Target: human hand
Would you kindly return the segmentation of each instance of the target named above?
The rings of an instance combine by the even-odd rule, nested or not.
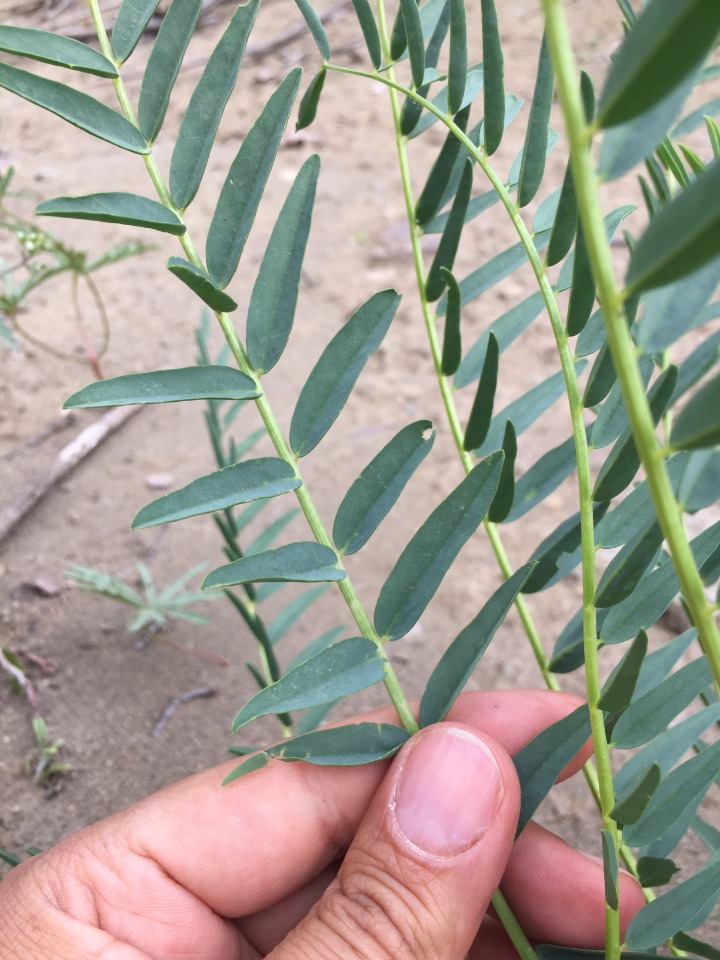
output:
[[[533,691],[488,691],[460,696],[447,722],[425,729],[406,744],[394,761],[359,767],[332,768],[276,762],[223,788],[220,784],[234,761],[189,778],[66,839],[54,848],[18,866],[0,886],[0,941],[3,960],[251,960],[269,955],[274,960],[385,960],[465,960],[512,960],[518,956],[487,905],[499,884],[529,938],[595,948],[604,945],[603,866],[532,823],[513,846],[520,792],[510,756],[544,728],[574,709],[578,701],[568,695]],[[640,887],[630,876],[621,875],[622,929],[644,902]],[[575,773],[589,752],[588,746],[562,774]],[[392,720],[388,711],[377,711],[370,720]]]

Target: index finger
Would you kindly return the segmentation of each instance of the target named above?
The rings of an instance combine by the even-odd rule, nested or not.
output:
[[[125,841],[133,851],[156,861],[166,873],[223,917],[240,917],[261,910],[305,885],[347,847],[355,833],[391,761],[356,767],[325,767],[277,761],[222,788],[221,781],[235,766],[237,759],[188,778],[121,813]],[[448,717],[486,732],[512,755],[546,727],[573,711],[581,701],[570,694],[542,691],[475,691],[461,696]],[[383,723],[396,719],[391,708],[363,717]],[[563,773],[572,774],[589,752],[588,747]]]

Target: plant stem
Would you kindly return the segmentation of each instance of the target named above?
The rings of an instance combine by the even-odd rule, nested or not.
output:
[[[560,0],[543,0],[549,46],[557,79],[558,93],[566,124],[570,155],[580,214],[593,273],[602,307],[611,355],[619,380],[638,452],[644,467],[658,520],[668,545],[681,589],[713,673],[716,689],[720,692],[720,634],[688,541],[679,506],[674,496],[665,463],[663,450],[657,438],[639,371],[635,346],[624,316],[622,293],[616,284],[610,250],[604,231],[597,179],[591,155],[592,131],[585,122],[566,17]]]
[[[385,654],[383,644],[348,575],[341,558],[338,556],[338,566],[347,574],[343,580],[338,581],[338,586],[351,613],[362,635],[374,642],[383,657],[385,673],[384,684],[401,722],[410,733],[415,733],[420,728],[393,668]],[[292,466],[296,476],[303,484],[294,491],[316,541],[336,552],[300,472],[297,458],[288,443],[265,395],[261,393],[255,403],[269,437],[279,457]],[[235,330],[230,318],[225,312],[215,314],[239,369],[254,380],[262,390],[258,377]],[[182,212],[174,205],[152,151],[142,156],[159,197],[164,205],[182,219]],[[103,52],[119,69],[120,65],[114,58],[97,0],[87,0]],[[137,128],[138,124],[121,76],[113,80],[120,106],[126,119]],[[205,268],[187,230],[179,239],[188,260],[200,269]]]

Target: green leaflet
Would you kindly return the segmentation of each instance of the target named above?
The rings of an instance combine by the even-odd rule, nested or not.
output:
[[[710,944],[693,937],[682,931],[673,936],[673,941],[674,945],[683,950],[690,950],[699,957],[706,958],[709,960],[720,960],[720,949]]]
[[[674,449],[695,449],[713,446],[720,443],[720,374],[703,386],[691,399],[679,415],[672,430],[670,442]]]
[[[606,400],[603,404],[593,425],[592,432],[592,447],[598,449],[608,445],[618,439],[629,424],[628,416],[620,383],[615,382]],[[646,390],[655,367],[652,357],[642,356],[639,360],[639,373]]]
[[[705,658],[701,657],[672,674],[655,687],[633,702],[618,721],[613,732],[613,746],[623,749],[636,747],[648,742],[656,736],[708,686],[712,683],[712,672]]]
[[[612,62],[600,100],[598,122],[601,127],[611,127],[634,119],[651,108],[664,97],[672,92],[689,73],[701,64],[720,34],[720,9],[714,0],[688,0],[680,5],[674,0],[653,0],[634,25]]]
[[[136,516],[132,525],[133,529],[144,528],[222,509],[254,500],[277,496],[295,489],[301,485],[291,466],[278,458],[269,457],[244,461],[195,480],[181,489],[165,495],[145,506]]]
[[[9,53],[60,66],[101,77],[114,78],[118,76],[117,70],[111,61],[85,43],[43,30],[4,25],[0,29],[0,50]]]
[[[502,139],[505,125],[504,60],[494,0],[481,0],[482,33],[483,47],[483,61],[485,76],[484,105],[484,136],[487,155],[491,156],[498,148]]]
[[[338,642],[284,674],[280,679],[257,694],[237,713],[232,726],[233,732],[252,720],[267,714],[278,714],[330,702],[373,685],[384,679],[386,659],[376,644],[366,638],[356,637]]]
[[[581,537],[580,514],[576,513],[565,520],[550,534],[542,541],[530,557],[528,562],[535,562],[535,566],[523,589],[523,593],[534,593],[548,588],[572,570],[580,561],[580,549]],[[608,504],[596,504],[594,510],[594,522],[597,524],[607,508]]]
[[[493,257],[486,263],[472,272],[460,282],[461,300],[463,306],[467,304],[513,272],[527,262],[527,255],[522,244],[516,244]],[[536,246],[539,251],[547,240],[549,231],[536,235],[535,239]],[[446,305],[444,296],[438,306],[437,312],[441,317],[444,313]]]
[[[621,222],[637,209],[633,204],[618,207],[609,212],[603,219],[607,241],[611,241]],[[574,270],[575,251],[571,251],[563,263],[557,280],[557,291],[561,292],[571,288]]]
[[[441,0],[433,5],[439,10],[439,15],[433,24],[432,30],[428,31],[425,19],[433,3],[426,4],[421,10],[421,20],[423,20],[423,33],[425,37],[429,36],[425,56],[426,75],[428,70],[435,68],[446,36],[449,28],[450,10],[448,0]],[[423,112],[423,107],[411,98],[406,96],[401,113],[400,124],[401,133],[405,136],[409,136],[413,131]],[[427,97],[429,90],[429,85],[424,85],[417,91],[422,97]]]
[[[616,712],[625,710],[632,701],[640,671],[647,653],[648,641],[647,634],[641,630],[604,685],[598,705],[602,710]]]
[[[570,714],[541,732],[516,754],[513,759],[521,785],[521,802],[519,820],[516,836],[520,834],[565,767],[584,745],[591,733],[588,706],[584,704]]]
[[[303,261],[310,229],[320,164],[319,156],[313,155],[304,164],[296,178],[275,224],[256,279],[249,305],[247,321],[247,349],[250,361],[259,374],[273,368],[285,349],[291,333],[297,301]]]
[[[672,827],[689,807],[694,811],[702,798],[718,776],[720,756],[720,743],[716,742],[682,764],[666,775],[654,793],[641,819],[626,830],[625,835],[627,842],[633,846],[644,846],[661,837]]]
[[[270,547],[275,540],[300,512],[298,509],[292,509],[282,514],[265,528],[259,535],[248,544],[244,551],[249,554],[262,552]]]
[[[548,139],[548,128],[553,97],[554,79],[551,59],[545,34],[543,36],[540,52],[535,86],[523,151],[518,186],[518,207],[524,207],[533,199],[542,181],[544,172]]]
[[[237,302],[217,286],[211,279],[205,271],[186,260],[178,257],[171,257],[167,265],[169,270],[183,282],[206,304],[215,312],[231,312],[238,308]]]
[[[115,23],[112,29],[111,42],[112,51],[116,59],[120,62],[127,60],[134,50],[155,11],[158,6],[159,0],[122,0]]]
[[[535,233],[543,232],[552,228],[560,197],[561,189],[557,188],[550,193],[539,205],[533,216],[532,225],[532,232]]]
[[[294,0],[307,24],[325,62],[330,59],[331,53],[330,47],[326,32],[320,18],[311,4],[310,0]]]
[[[707,313],[706,307],[718,285],[718,272],[716,264],[712,262],[701,270],[670,285],[654,290],[645,300],[646,304],[641,321],[637,329],[637,342],[648,354],[662,351],[704,320]],[[711,305],[710,310],[717,306]]]
[[[320,98],[326,80],[327,70],[323,67],[315,76],[306,90],[301,100],[298,112],[298,116],[295,129],[298,131],[307,127],[312,124],[316,117]]]
[[[563,629],[558,637],[549,662],[550,669],[555,673],[570,673],[584,664],[583,610],[581,609],[576,612]],[[597,613],[597,630],[600,631],[608,610],[599,609]]]
[[[129,193],[111,192],[84,196],[62,197],[43,202],[36,209],[36,214],[49,216],[125,224],[143,227],[179,236],[185,233],[186,229],[185,225],[177,215],[160,203],[145,197]]]
[[[540,383],[501,410],[493,419],[486,439],[481,447],[475,451],[479,457],[501,446],[506,422],[511,420],[518,436],[536,421],[564,392],[562,373],[558,372]],[[578,376],[583,372],[585,361],[578,361],[575,367]]]
[[[222,785],[225,786],[245,775],[253,772],[266,766],[269,761],[269,757],[264,752],[260,752],[244,761],[222,780]]]
[[[290,444],[297,457],[305,456],[321,441],[341,411],[368,359],[381,343],[392,321],[400,301],[400,296],[393,290],[386,290],[374,295],[358,308],[325,348],[302,389],[293,414],[290,429]]]
[[[648,856],[643,856],[638,859],[637,866],[638,878],[643,887],[653,887],[666,885],[672,877],[679,869],[673,861],[668,859]]]
[[[705,122],[713,153],[714,159],[720,159],[720,128],[715,120],[710,117],[705,117]]]
[[[456,373],[461,363],[462,355],[461,320],[461,302],[459,286],[453,274],[446,267],[441,267],[440,272],[447,288],[447,306],[441,358],[441,372],[446,378]]]
[[[608,343],[606,341],[595,358],[585,389],[582,402],[584,407],[595,407],[606,398],[617,381],[617,376]]]
[[[322,651],[340,639],[341,634],[346,629],[342,626],[336,626],[326,631],[312,641],[292,660],[287,669],[288,672],[292,670],[299,665]]]
[[[432,167],[415,207],[415,221],[422,226],[434,216],[440,208],[457,159],[460,155],[462,145],[453,132],[449,131],[446,136],[444,143]],[[464,132],[466,128],[469,116],[469,107],[463,109],[457,117],[455,121],[460,129]],[[468,162],[464,161],[463,172]]]
[[[604,960],[606,955],[604,950],[585,950],[544,944],[540,944],[536,949],[538,960]],[[624,951],[620,954],[621,960],[657,960],[657,953],[641,953]]]
[[[260,5],[260,0],[249,0],[246,4],[238,7],[222,37],[211,54],[202,76],[192,95],[183,117],[171,160],[169,183],[172,201],[182,211],[191,203],[199,187],[225,106],[234,87],[247,41]]]
[[[382,449],[364,469],[349,489],[338,508],[333,527],[333,540],[340,553],[346,555],[357,552],[371,537],[397,500],[412,475],[431,450],[436,437],[430,421],[421,420],[406,426]]]
[[[628,946],[640,949],[656,946],[683,928],[692,928],[697,917],[703,913],[705,908],[715,903],[720,887],[720,859],[713,859],[696,874],[660,896],[642,909],[633,919],[627,931],[626,938]]]
[[[481,447],[487,436],[492,420],[492,415],[497,384],[499,364],[499,349],[497,340],[494,334],[490,332],[481,374],[464,435],[463,447],[466,451]]]
[[[242,583],[255,582],[332,582],[345,579],[346,573],[339,565],[335,551],[324,545],[313,541],[292,543],[254,555],[249,555],[211,571],[203,582],[202,588],[207,589],[230,586]]]
[[[630,170],[648,156],[661,141],[678,116],[685,101],[695,85],[696,75],[694,72],[675,89],[644,114],[636,119],[612,128],[605,133],[600,150],[600,174],[607,180],[613,180]]]
[[[137,128],[120,114],[99,101],[64,84],[37,76],[4,63],[0,63],[0,86],[66,120],[73,125],[98,138],[134,153],[148,154],[149,147]]]
[[[501,353],[529,326],[543,308],[543,300],[541,292],[536,292],[493,321],[471,348],[461,362],[454,379],[455,389],[461,389],[480,377],[491,333],[495,336]]]
[[[618,888],[618,869],[617,854],[612,836],[607,829],[601,829],[601,836],[603,856],[605,901],[613,910],[617,910],[619,905]]]
[[[374,614],[375,626],[380,636],[395,640],[406,634],[419,619],[460,550],[482,521],[495,494],[502,466],[503,454],[498,451],[480,462],[442,503],[435,509],[406,546],[381,589]]]
[[[462,176],[446,225],[429,271],[426,283],[426,297],[431,302],[437,300],[443,292],[445,285],[442,270],[452,270],[460,239],[472,188],[472,163],[468,160],[465,165]],[[456,306],[460,310],[460,295],[459,286],[455,282]]]
[[[668,558],[655,570],[644,578],[631,596],[610,610],[601,633],[601,639],[606,643],[622,642],[636,635],[639,630],[652,626],[666,610],[679,590],[679,586],[672,563]],[[720,521],[702,533],[690,543],[698,566],[702,566],[716,550],[720,531]]]
[[[449,0],[450,16],[450,33],[448,79],[448,107],[450,114],[456,114],[460,108],[464,95],[468,69],[467,30],[465,0]]]
[[[261,648],[267,663],[268,673],[273,681],[279,679],[281,672],[273,648],[272,643],[265,629],[262,619],[239,597],[230,590],[224,590],[224,594],[231,602],[252,632]],[[266,684],[262,683],[259,688],[263,689]]]
[[[605,516],[596,531],[596,544],[602,548],[614,548],[623,545],[646,529],[655,516],[654,509],[647,481],[645,479]],[[682,454],[672,457],[666,464],[670,481],[677,496],[679,484],[685,468],[687,455]]]
[[[382,60],[382,52],[379,34],[374,15],[369,0],[352,0],[353,6],[361,28],[373,67],[377,70],[381,66]]]
[[[691,827],[708,850],[715,854],[720,848],[720,832],[697,814],[691,819]]]
[[[664,285],[693,273],[720,253],[720,161],[715,160],[687,189],[681,191],[657,213],[637,243],[633,251],[627,276],[628,287],[634,290],[645,290]]]
[[[488,520],[493,523],[500,523],[505,521],[513,504],[515,489],[514,471],[517,452],[517,443],[514,425],[508,420],[505,427],[502,448],[504,455],[503,465],[497,490],[488,512]]]
[[[687,511],[693,512],[710,505],[715,501],[720,484],[720,451],[701,450],[688,454],[679,455],[683,468],[677,490],[677,495],[680,502]]]
[[[297,721],[294,728],[297,735],[311,732],[317,729],[323,722],[338,702],[336,700],[326,704],[322,704],[304,711]]]
[[[658,523],[654,522],[645,530],[629,541],[613,559],[605,571],[596,590],[595,603],[596,607],[612,607],[629,597],[657,555],[664,538]]]
[[[622,827],[634,824],[639,821],[658,787],[661,779],[661,771],[658,763],[653,763],[639,780],[626,795],[617,800],[609,815]]]
[[[258,208],[298,91],[302,73],[301,68],[295,68],[285,78],[272,95],[245,138],[236,157],[231,166],[220,194],[207,237],[206,254],[208,273],[219,287],[224,288],[234,276]]]
[[[419,712],[419,723],[422,728],[444,719],[462,690],[515,600],[531,570],[531,565],[526,565],[514,573],[490,598],[476,617],[458,635],[443,654],[429,679],[421,700]]]
[[[596,288],[582,226],[578,224],[572,277],[566,324],[568,335],[572,337],[580,333],[590,318],[595,301]]]
[[[515,482],[515,492],[512,507],[506,519],[510,522],[523,516],[551,493],[572,473],[576,466],[574,438],[571,436],[561,444],[547,452]]]
[[[327,584],[305,590],[282,608],[268,626],[267,631],[272,644],[278,643],[317,599],[325,593],[328,588]],[[261,548],[248,550],[248,554],[261,552]],[[262,550],[267,549],[262,546]]]
[[[720,98],[714,98],[692,111],[674,126],[670,133],[671,141],[676,141],[680,138],[686,136],[705,124],[707,129],[707,121],[720,113]],[[686,159],[689,160],[689,156],[686,152],[687,147],[683,144],[678,144]],[[694,172],[698,172],[697,168]]]
[[[149,57],[143,78],[138,105],[138,120],[140,129],[149,143],[154,141],[163,125],[172,91],[181,67],[184,55],[195,28],[202,6],[202,0],[173,0],[164,17]]]
[[[633,439],[631,427],[628,427],[616,442],[604,463],[597,477],[593,491],[593,499],[597,501],[608,501],[613,499],[631,483],[640,465],[640,458]],[[656,381],[648,393],[648,402],[655,426],[667,408],[675,388],[677,377],[677,368],[670,364]]]
[[[409,53],[413,85],[417,88],[421,87],[425,70],[425,46],[419,10],[416,0],[400,0],[400,5],[407,45]]]
[[[693,641],[697,640],[697,632],[694,628],[690,628],[652,653],[647,656],[641,669],[633,699],[638,699],[659,684],[669,673],[672,668],[687,651]]]
[[[250,399],[260,396],[260,391],[250,377],[233,368],[222,366],[195,366],[191,367],[126,375],[93,382],[71,396],[64,404],[64,408],[102,407],[142,403],[161,403],[201,399]]]
[[[571,166],[568,164],[562,186],[556,214],[549,240],[546,258],[546,265],[552,266],[560,262],[568,253],[576,234],[578,219],[577,200]]]
[[[355,724],[348,724],[299,736],[282,742],[266,751],[269,756],[279,758],[285,761],[304,761],[321,765],[358,765],[388,758],[394,755],[409,738],[409,733],[401,727],[392,724],[363,722]]]

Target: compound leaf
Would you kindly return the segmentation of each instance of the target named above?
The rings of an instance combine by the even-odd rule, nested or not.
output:
[[[75,393],[64,403],[64,408],[81,408],[115,406],[142,403],[161,403],[201,399],[231,400],[236,399],[252,399],[260,396],[260,391],[250,377],[230,367],[208,365],[124,375],[94,382]]]
[[[419,716],[420,727],[424,727],[444,719],[462,690],[515,600],[531,570],[531,565],[526,565],[518,570],[493,594],[477,616],[459,634],[443,654],[428,681],[420,703]]]
[[[211,54],[202,76],[192,95],[183,117],[171,160],[169,184],[171,196],[176,207],[183,210],[191,203],[201,182],[222,115],[235,84],[247,41],[260,5],[260,0],[249,0],[246,4],[238,7],[222,37]]]
[[[339,566],[337,554],[328,546],[313,541],[291,543],[275,549],[244,557],[211,571],[202,584],[203,590],[251,582],[299,582],[310,583],[339,581],[345,579],[347,573]]]
[[[653,0],[632,28],[611,64],[600,101],[598,119],[599,126],[608,127],[631,121],[651,108],[664,97],[671,93],[688,74],[700,65],[720,34],[720,9],[714,0],[690,0],[679,5],[673,0]]]
[[[521,784],[521,801],[519,821],[516,836],[520,834],[565,767],[585,744],[591,733],[588,705],[584,704],[569,715],[551,725],[535,737],[512,758]]]
[[[701,657],[672,674],[655,687],[633,702],[622,715],[615,726],[613,733],[613,745],[623,749],[639,746],[652,740],[708,686],[712,683],[712,672],[705,658]]]
[[[101,77],[114,78],[118,76],[117,70],[110,60],[85,43],[44,30],[3,25],[0,28],[0,50],[9,53],[60,66]]]
[[[388,330],[400,301],[400,296],[393,290],[385,290],[374,295],[360,306],[325,348],[302,389],[292,417],[290,432],[290,444],[297,457],[305,456],[321,441],[341,411],[370,355],[378,348]]]
[[[141,131],[149,143],[154,141],[163,125],[172,91],[181,67],[184,55],[194,31],[202,6],[202,0],[173,0],[164,17],[149,57],[143,78],[138,105],[138,120]]]
[[[139,130],[122,115],[94,98],[61,83],[41,77],[4,63],[0,63],[0,87],[5,89],[47,110],[92,135],[128,151],[139,154],[148,154],[149,147]]]
[[[214,311],[219,312],[231,312],[237,309],[238,303],[215,284],[205,271],[188,261],[178,257],[171,257],[167,265],[169,270],[191,289],[202,301]]]
[[[365,638],[355,637],[333,645],[284,674],[280,679],[257,694],[237,713],[232,726],[233,731],[263,715],[284,713],[333,701],[373,685],[384,679],[386,660],[375,643]]]
[[[266,372],[276,364],[287,345],[293,324],[301,277],[302,265],[309,234],[320,164],[319,156],[313,155],[304,164],[297,176],[277,220],[266,249],[253,289],[248,310],[247,327],[247,348],[250,361],[257,372]]]
[[[406,426],[389,442],[365,468],[351,486],[338,508],[333,527],[333,540],[339,551],[346,555],[357,552],[373,534],[399,497],[413,473],[431,451],[435,438],[435,432],[425,436],[432,428],[431,421],[421,420]]]
[[[495,494],[502,466],[503,454],[498,451],[477,464],[452,493],[435,509],[406,546],[381,589],[375,610],[375,627],[381,636],[394,640],[406,634],[419,619],[460,550],[481,523]]]
[[[209,513],[254,500],[277,496],[298,488],[301,484],[290,465],[278,458],[269,457],[243,461],[197,479],[184,487],[163,496],[144,507],[136,516],[132,525],[133,529],[144,528],[201,514]]]
[[[543,36],[540,52],[535,86],[523,151],[518,186],[518,206],[522,208],[533,199],[542,181],[545,165],[548,140],[548,128],[553,96],[554,81],[552,63],[545,34]]]
[[[297,94],[302,74],[301,68],[293,68],[270,97],[262,112],[247,134],[230,169],[220,194],[208,233],[206,250],[208,273],[219,287],[224,288],[234,276],[261,199]]]
[[[177,215],[162,204],[146,197],[124,192],[110,192],[81,196],[60,197],[43,202],[36,207],[36,214],[40,215],[132,225],[180,236],[186,232],[186,226]]]

